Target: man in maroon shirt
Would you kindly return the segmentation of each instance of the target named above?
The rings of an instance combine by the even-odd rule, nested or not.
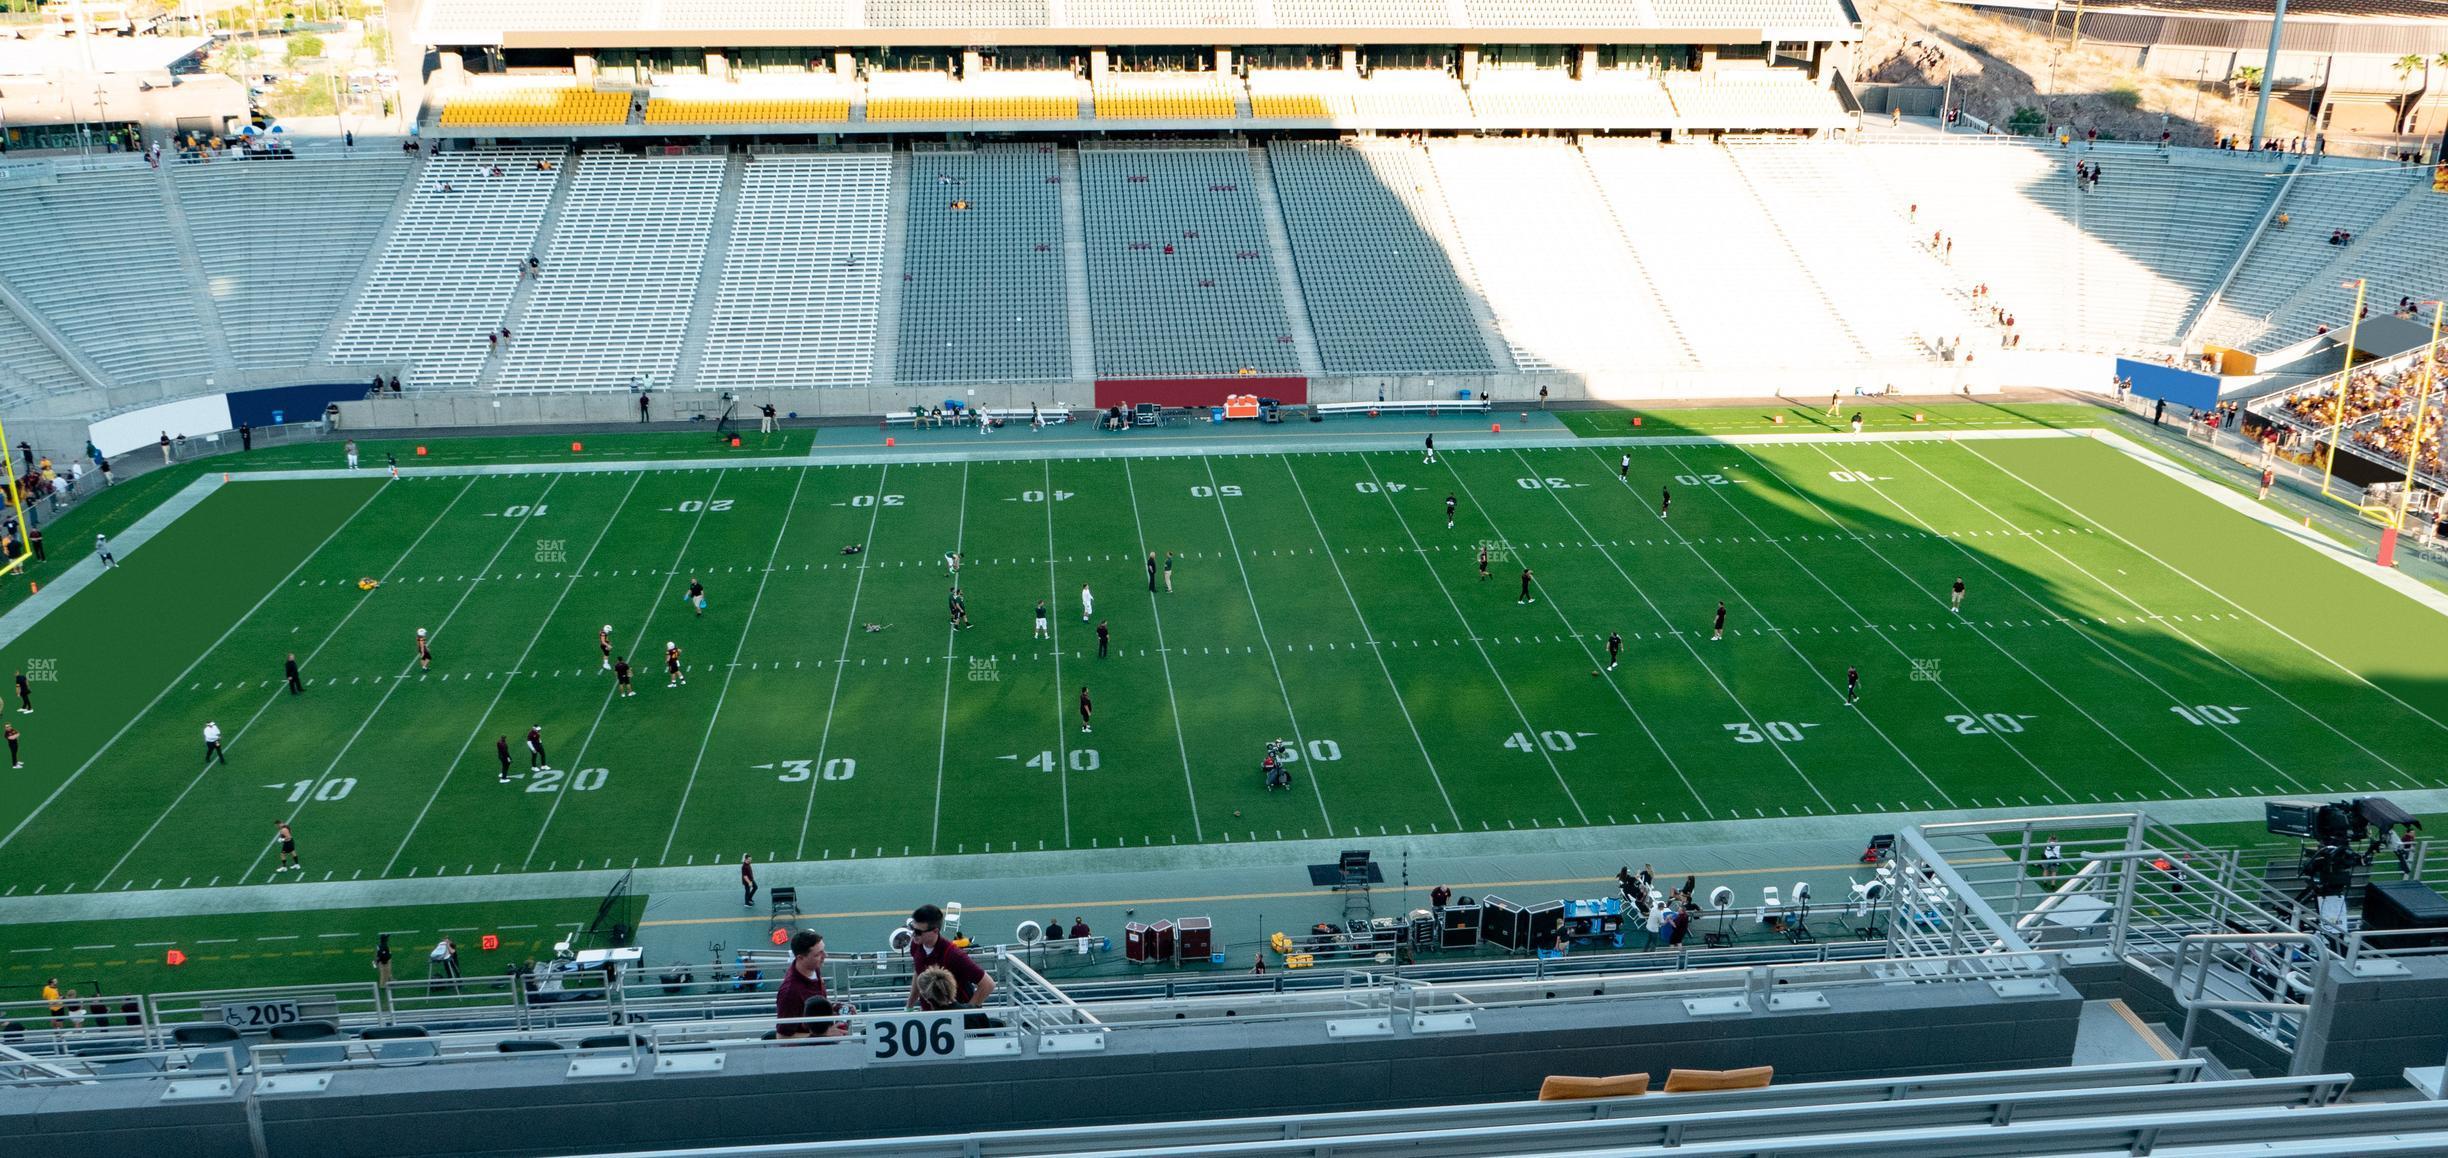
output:
[[[913,981],[908,1000],[908,1008],[921,1008],[916,975],[931,967],[940,966],[952,974],[956,984],[956,999],[959,1004],[974,1007],[983,1006],[995,988],[995,982],[960,948],[941,935],[944,914],[939,907],[928,903],[913,912],[910,923],[914,935],[910,950],[913,968]]]
[[[790,941],[792,958],[776,993],[777,1036],[784,1038],[807,1036],[845,1036],[850,1031],[847,1022],[837,1021],[822,1025],[790,1024],[795,1019],[822,1015],[821,1008],[830,1008],[821,968],[826,958],[823,936],[812,930],[801,930]]]

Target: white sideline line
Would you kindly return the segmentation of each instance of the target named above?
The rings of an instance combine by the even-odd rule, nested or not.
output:
[[[1168,701],[1183,765],[1186,789],[1194,826],[1194,838],[1203,842],[1203,826],[1199,818],[1191,767],[1178,709],[1178,698],[1170,671],[1169,650],[1166,646],[1159,594],[1151,587],[1148,593],[1156,634],[1157,652],[1166,681]],[[1126,494],[1132,510],[1139,548],[1148,555],[1147,563],[1153,563],[1136,498],[1135,479],[1129,461],[1124,460]]]
[[[72,597],[100,577],[105,569],[98,558],[89,555],[43,585],[40,590],[0,616],[0,648],[13,644]],[[114,557],[123,561],[224,485],[220,476],[209,473],[192,481],[109,539]]]
[[[636,638],[628,652],[633,655],[638,654],[639,646],[647,641],[656,610],[662,607],[671,585],[679,574],[695,535],[701,528],[725,477],[719,472],[674,557],[674,562],[666,572],[653,601],[641,617]],[[521,872],[529,868],[557,814],[560,804],[570,796],[571,790],[566,782],[560,790],[552,793],[552,802],[521,865]],[[570,765],[573,773],[585,767],[584,756],[616,696],[616,688],[604,694],[596,716],[576,749]]]
[[[2328,556],[2436,610],[2448,611],[2448,598],[2400,574],[2365,563],[2304,529],[2293,527],[2238,495],[2215,487],[2140,446],[2108,432],[2099,432],[2099,439],[2224,505],[2297,537],[2297,541],[2312,544]],[[2417,708],[2197,578],[2138,545],[2074,507],[1969,447],[1965,449],[1991,466],[2077,516],[2195,586],[2243,612],[2264,627],[2446,732],[2448,723]]]
[[[850,607],[847,613],[839,656],[834,663],[835,675],[820,735],[815,766],[819,771],[810,777],[808,799],[803,811],[803,822],[793,859],[803,859],[806,836],[812,821],[813,805],[829,743],[830,731],[838,701],[852,634],[858,625],[857,608],[866,575],[870,568],[866,561],[868,549],[872,547],[883,504],[881,497],[891,469],[888,464],[879,472],[872,502],[869,527],[863,541]]]
[[[1215,500],[1253,616],[1253,620],[1269,658],[1295,739],[1306,754],[1308,742],[1299,722],[1287,685],[1282,678],[1280,664],[1263,621],[1230,518],[1210,456],[1201,455],[1200,462],[1210,479],[1209,489]],[[1313,768],[1308,777],[1327,832],[1331,834],[1335,829]]]
[[[958,628],[949,622],[948,615],[942,712],[939,720],[938,761],[930,836],[930,855],[939,852],[943,790],[948,752],[948,718],[955,642]],[[966,509],[971,468],[965,461],[962,465],[961,496],[956,523],[954,555],[958,559],[964,552]],[[951,575],[949,585],[956,588],[961,581],[956,571]]]
[[[1772,623],[1766,614],[1749,595],[1741,591],[1715,564],[1699,551],[1693,550],[1692,555],[1713,573],[1721,583],[1750,609],[1789,650],[1808,672],[1818,679],[1831,694],[1843,694],[1829,675],[1810,662],[1809,658],[1794,642],[1787,630]],[[1716,494],[1726,506],[1762,536],[1768,538],[1796,569],[1807,575],[1824,590],[1828,592],[1844,610],[1865,624],[1869,620],[1852,604],[1821,579],[1816,572],[1805,566],[1787,549],[1767,534],[1766,529],[1733,502],[1733,498],[1724,492],[1730,488],[1702,487],[1702,489]],[[1865,712],[1857,709],[1855,714],[1881,741],[1885,743],[1919,776],[1951,807],[1955,804],[1951,795],[1928,774],[1905,748],[1899,744]],[[1901,656],[1909,657],[1888,633],[1878,631],[1874,626],[1871,631]],[[1669,451],[1669,456],[1683,473],[1692,473],[1693,469],[1681,456]],[[1685,538],[1681,530],[1668,523],[1667,530],[1679,539]],[[1604,465],[1604,458],[1594,450],[1589,452]],[[2052,786],[2063,792],[2063,786],[2050,779]],[[2048,780],[2048,776],[2034,765],[2034,770]],[[1951,690],[1947,693],[1953,698]],[[1608,558],[1613,562],[1611,553]]]
[[[2035,539],[2043,549],[2122,601],[2134,607],[2145,619],[2182,639],[2204,654],[2218,660],[2264,691],[2401,775],[2408,774],[2405,769],[2366,747],[2354,738],[2231,660],[2176,624],[2175,617],[2155,614],[2125,591],[2046,543]],[[2299,790],[2312,791],[2311,786],[2280,768],[2232,730],[2220,729],[2221,734],[2237,747],[2295,784]],[[2103,652],[2149,683],[2173,704],[2184,702],[2181,698],[2113,652],[2088,632],[2082,632],[2083,636]],[[1898,455],[2003,523],[2012,526],[2011,520],[1910,457]],[[2015,590],[2036,605],[2041,604],[2017,586]]]
[[[438,638],[483,582],[508,546],[518,538],[533,515],[534,508],[542,506],[558,482],[557,477],[539,492],[528,513],[520,516],[516,524],[486,561],[462,587],[461,593],[433,629],[433,636]],[[323,784],[331,780],[340,764],[398,689],[406,684],[408,671],[415,661],[411,659],[391,681],[375,705],[334,755],[329,765],[316,779],[314,792],[319,792]],[[238,880],[242,883],[250,879],[264,857],[270,854],[276,841],[268,835],[257,855]],[[291,810],[293,820],[313,801],[312,793]]]
[[[202,765],[170,803],[100,878],[106,884],[176,810],[192,791],[202,783],[211,765]],[[385,579],[398,570],[435,528],[441,524],[471,490],[474,480],[470,479],[382,574]],[[336,622],[300,665],[301,673],[333,641],[360,610],[372,601],[361,598]],[[284,692],[286,688],[273,692],[237,730],[229,735],[227,746],[234,746]]]
[[[771,577],[807,475],[807,468],[802,467],[781,521],[747,613],[730,663],[726,665],[722,682],[681,798],[675,810],[675,817],[657,864],[667,863],[711,739],[726,699],[728,689],[751,634],[762,596]]]
[[[276,594],[290,585],[300,571],[334,541],[385,489],[377,487],[313,549],[307,553],[245,613],[236,619],[213,644],[199,651],[194,659],[141,709],[135,713],[104,743],[4,836],[0,836],[0,848],[4,848],[29,826],[107,752],[181,684],[186,683],[203,661],[221,647]]]
[[[513,678],[504,680],[459,751],[444,769],[428,799],[411,824],[380,875],[388,877],[448,782],[451,774],[461,763],[515,679],[515,673],[524,670],[537,644],[605,538],[611,526],[633,494],[644,473],[632,472],[628,488],[614,505],[595,539],[542,619],[512,669]]]
[[[1056,577],[1055,558],[1058,549],[1055,541],[1053,515],[1055,504],[1050,458],[1043,464],[1046,523],[1048,550],[1046,561],[1050,593],[1048,608],[1048,620],[1057,694],[1056,703],[1057,774],[1060,787],[1064,829],[1064,845],[1067,849],[1072,843],[1071,820],[1068,799],[1068,779],[1067,716],[1063,709],[1067,686],[1061,675],[1061,652],[1060,635],[1064,616],[1060,586]]]
[[[1528,734],[1535,737],[1539,730],[1528,718],[1509,686],[1487,652],[1485,644],[1472,626],[1470,618],[1463,612],[1442,577],[1427,560],[1426,553],[1399,507],[1384,486],[1367,454],[1360,454],[1359,458],[1369,473],[1372,483],[1413,546],[1415,554],[1420,557],[1462,628],[1471,634],[1470,644],[1477,650],[1494,681]],[[1537,749],[1542,759],[1550,769],[1551,773],[1584,824],[1589,823],[1589,818],[1545,745],[1540,743]],[[1473,506],[1479,507],[1474,497]],[[1451,473],[1450,464],[1444,464]],[[1455,472],[1457,482],[1460,476]]]
[[[1289,455],[1276,455],[1276,459],[1286,470],[1295,492],[1300,498],[1330,567],[1353,610],[1356,621],[1368,639],[1388,690],[1420,751],[1424,761],[1458,831],[1462,829],[1463,823],[1420,732],[1384,657],[1382,649],[1374,646],[1375,636],[1336,558],[1336,554],[1292,465]]]

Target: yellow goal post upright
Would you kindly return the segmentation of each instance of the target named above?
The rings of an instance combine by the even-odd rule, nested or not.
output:
[[[0,557],[0,578],[21,573],[32,556],[29,540],[31,526],[15,462],[10,462],[0,474],[5,474],[6,505],[19,529],[15,535],[8,537],[4,559]],[[0,457],[11,453],[4,422],[0,422]]]

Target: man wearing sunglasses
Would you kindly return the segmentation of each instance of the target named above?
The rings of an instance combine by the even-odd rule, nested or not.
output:
[[[915,909],[910,920],[913,937],[910,948],[913,970],[913,981],[907,1003],[909,1008],[921,1008],[916,976],[930,968],[940,966],[947,970],[956,982],[956,1002],[963,1006],[982,1007],[995,989],[995,982],[963,950],[942,935],[943,912],[937,905],[927,904]]]

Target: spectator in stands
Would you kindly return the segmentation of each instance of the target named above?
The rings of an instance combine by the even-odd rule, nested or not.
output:
[[[172,441],[166,430],[160,433],[158,443],[165,466],[171,464],[172,454]]]
[[[983,1006],[995,989],[995,981],[970,959],[965,951],[942,936],[943,911],[937,906],[928,903],[915,910],[909,921],[914,935],[910,949],[914,975],[941,965],[956,981],[955,1001],[960,1005]],[[918,1008],[921,995],[915,978],[907,1001],[912,1008]]]
[[[947,1011],[957,1007],[955,996],[957,989],[956,983],[950,972],[942,966],[933,966],[920,971],[914,979],[912,1005],[916,1009],[928,1012]]]
[[[378,990],[387,994],[394,980],[393,969],[393,955],[390,943],[390,933],[378,934],[378,944],[373,960],[373,965],[377,978]]]
[[[848,1035],[849,1028],[846,1022],[831,1022],[819,1027],[808,1024],[790,1024],[793,1020],[810,1016],[829,1016],[838,1010],[827,997],[822,970],[826,957],[822,935],[813,930],[800,930],[791,940],[792,959],[777,992],[777,1036],[786,1038],[812,1036],[838,1037]],[[820,1005],[825,1012],[814,1012]]]

